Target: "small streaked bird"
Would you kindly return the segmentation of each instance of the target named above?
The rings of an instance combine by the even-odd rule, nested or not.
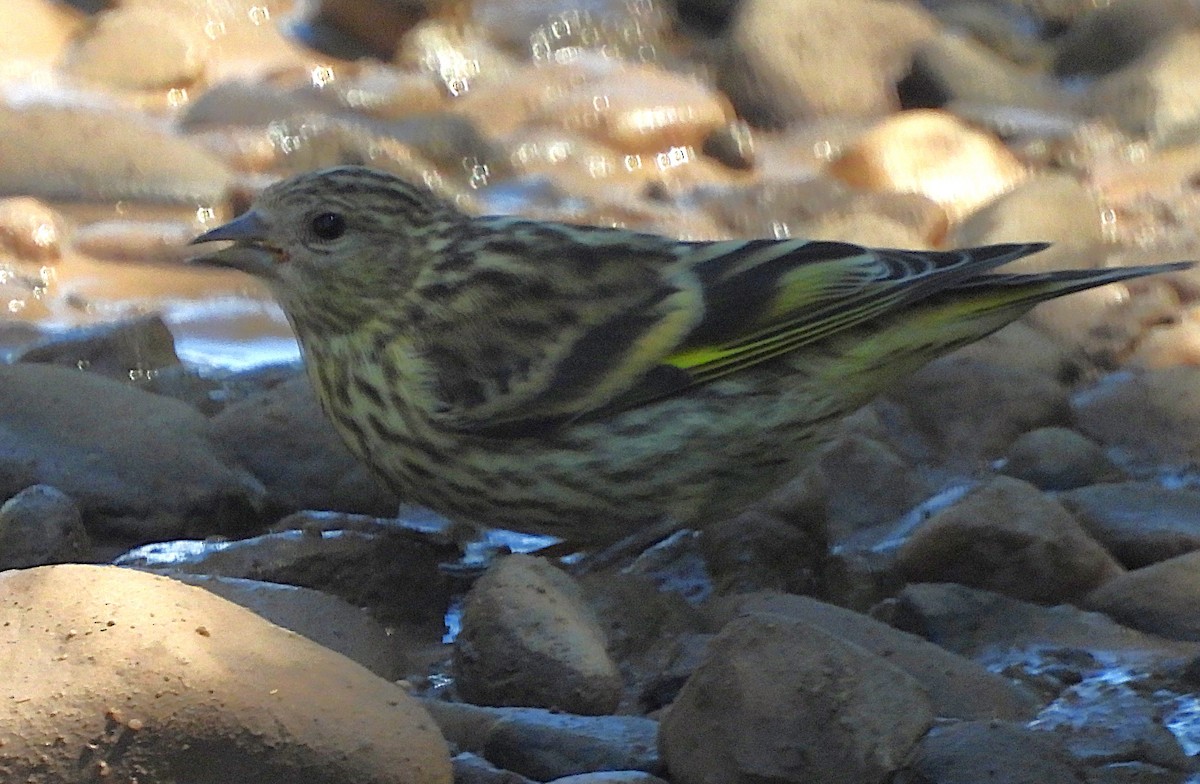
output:
[[[668,519],[693,528],[728,517],[796,474],[829,438],[836,424],[887,386],[935,357],[986,336],[1046,300],[1112,282],[1183,268],[1189,264],[1000,275],[992,269],[1045,248],[1044,243],[1012,244],[939,252],[870,249],[846,243],[797,240],[686,242],[619,229],[578,226],[510,217],[476,217],[389,174],[361,167],[340,167],[300,175],[267,188],[242,216],[193,240],[234,243],[198,260],[239,269],[266,280],[294,327],[321,404],[346,442],[402,498],[466,523],[556,536],[578,545],[610,544]]]

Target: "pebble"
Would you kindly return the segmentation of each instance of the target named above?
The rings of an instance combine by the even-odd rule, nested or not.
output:
[[[892,115],[883,120],[830,162],[827,172],[850,185],[871,190],[921,193],[942,206],[953,222],[962,219],[1021,182],[1027,175],[1025,167],[997,138],[972,128],[948,113],[935,110],[913,110]]]
[[[1022,68],[1006,59],[984,43],[956,32],[945,32],[922,44],[915,52],[911,74],[900,84],[900,93],[905,106],[934,108],[957,102],[1048,110],[1060,110],[1069,105],[1069,99],[1059,86],[1045,76]],[[982,7],[978,4],[960,3],[957,8]]]
[[[90,542],[83,525],[79,508],[71,498],[52,486],[42,484],[27,487],[0,505],[0,570],[25,568],[55,563],[65,563],[86,558],[90,550]]]
[[[540,558],[513,554],[494,563],[465,596],[461,630],[455,642],[453,667],[459,692],[469,702],[485,705],[544,707],[582,715],[602,715],[614,712],[622,695],[622,680],[616,666],[607,653],[604,633],[577,585],[564,573]]]
[[[1036,695],[1004,678],[988,671],[978,664],[913,635],[859,613],[805,596],[782,594],[754,594],[728,598],[724,605],[739,615],[750,613],[770,613],[805,622],[821,629],[843,642],[858,646],[904,671],[919,682],[930,698],[934,712],[938,717],[965,720],[993,718],[998,719],[1023,720],[1032,718],[1040,707]]]
[[[726,625],[709,646],[708,655],[688,680],[663,720],[660,746],[674,782],[696,784],[713,781],[846,782],[881,781],[903,765],[905,757],[933,722],[934,710],[920,683],[894,665],[807,622],[770,612],[748,614]]]
[[[224,461],[216,452],[209,420],[187,404],[141,391],[95,374],[43,364],[0,365],[0,488],[5,474],[15,471],[19,477],[31,469],[37,483],[50,484],[72,497],[79,506],[85,526],[93,537],[137,542],[166,540],[189,533],[243,532],[259,523],[264,491],[260,483],[243,470]]]
[[[931,489],[911,464],[886,445],[862,435],[852,433],[836,441],[820,455],[819,467],[827,482],[827,507],[829,535],[832,541],[838,542],[860,529],[888,523],[900,517],[930,495]]]
[[[1027,656],[1031,650],[1060,651],[1068,655],[1059,659],[1067,683],[1077,683],[1095,671],[1108,672],[1109,668],[1148,671],[1163,663],[1200,655],[1200,645],[1164,639],[1120,624],[1107,615],[1069,605],[1044,606],[955,583],[913,583],[901,589],[893,599],[877,607],[874,614],[885,616],[892,626],[919,635],[945,649],[992,666],[1003,665],[1015,660],[1018,667],[1041,667],[1046,665],[1036,656]]]
[[[1045,781],[1063,784],[1083,784],[1088,781],[1061,741],[1017,723],[998,721],[968,721],[935,727],[920,742],[907,769],[895,779],[896,784],[955,784],[988,781],[1009,784],[1040,784]]]
[[[1030,357],[1014,358],[1009,366],[1005,357],[990,356],[983,362],[966,352],[936,360],[897,385],[888,395],[907,415],[913,427],[931,443],[935,451],[953,460],[976,460],[1001,456],[1021,434],[1038,427],[1066,425],[1070,417],[1067,389],[1046,373],[1020,367],[1018,363],[1036,361]],[[1013,345],[1015,352],[1023,348],[1035,357],[1037,341],[1023,346]],[[1046,360],[1055,361],[1062,356],[1061,351],[1047,354]]]
[[[66,72],[79,79],[96,82],[117,89],[158,89],[185,88],[195,83],[203,77],[209,37],[198,34],[195,29],[178,25],[176,15],[155,8],[134,6],[102,12],[94,17],[88,33],[77,40],[64,57],[63,67]]]
[[[273,624],[297,633],[360,664],[383,679],[395,682],[416,669],[421,652],[420,643],[407,633],[412,627],[384,626],[360,608],[327,593],[290,584],[204,574],[196,575],[176,572],[170,575],[175,580],[202,588],[245,608]],[[425,647],[435,648],[435,639],[425,640]]]
[[[630,3],[625,0],[542,0],[532,3],[515,0],[475,0],[470,5],[469,20],[488,32],[489,37],[510,51],[537,62],[552,62],[571,57],[581,50],[595,51],[609,58],[643,62],[657,59],[659,50],[665,46],[664,36],[673,22],[669,4],[658,0],[642,0]]]
[[[86,370],[119,381],[139,381],[151,376],[165,368],[179,366],[180,360],[176,353],[173,335],[157,314],[138,318],[59,332],[19,352],[15,358],[22,362],[50,364],[80,370]]]
[[[1059,75],[1099,75],[1114,71],[1132,62],[1154,46],[1163,38],[1200,22],[1200,10],[1187,0],[1147,0],[1137,3],[1114,3],[1090,7],[1087,13],[1078,17],[1058,40],[1054,69]]]
[[[1019,437],[1011,446],[1001,470],[1004,474],[1028,482],[1042,490],[1053,491],[1069,490],[1120,477],[1120,472],[1098,444],[1070,429],[1058,427],[1033,429]]]
[[[669,153],[674,148],[699,148],[710,134],[728,124],[733,118],[728,102],[715,91],[695,81],[649,66],[625,66],[567,90],[543,103],[530,119],[534,124],[561,125],[564,129],[577,131],[626,153]]]
[[[1079,431],[1107,447],[1118,447],[1134,458],[1161,463],[1185,463],[1200,460],[1200,368],[1176,367],[1150,371],[1114,374],[1095,386],[1083,389],[1070,402]]]
[[[954,582],[1002,593],[1019,599],[1048,603],[1079,601],[1092,589],[1121,576],[1123,569],[1060,504],[1026,483],[1007,477],[997,477],[976,488],[957,503],[927,519],[900,548],[898,564],[911,582]]]
[[[0,198],[0,247],[25,262],[45,263],[54,261],[61,257],[66,228],[64,219],[49,206],[35,199],[26,197]]]
[[[324,515],[302,529],[287,528],[288,518],[279,525],[285,530],[229,541],[190,540],[160,541],[127,551],[113,561],[119,565],[176,574],[206,575],[257,580],[306,587],[332,594],[354,605],[371,607],[377,618],[393,624],[442,629],[444,616],[450,602],[450,580],[439,568],[439,564],[458,555],[458,551],[439,536],[404,529],[392,522],[370,520],[366,526],[355,526],[359,519]]]
[[[591,772],[636,770],[658,775],[666,772],[658,750],[658,721],[636,716],[578,716],[541,709],[513,707],[493,708],[426,700],[424,704],[449,742],[460,749],[478,754],[492,764],[538,781]]]
[[[214,438],[219,448],[235,462],[250,471],[263,485],[267,492],[267,504],[275,517],[306,509],[324,510],[386,517],[394,514],[400,502],[347,448],[329,420],[323,414],[308,377],[296,376],[229,406],[212,419]],[[280,449],[289,456],[289,460],[279,460]]]
[[[1195,550],[1200,550],[1200,492],[1187,488],[1169,489],[1150,482],[1122,482],[1082,487],[1057,496],[1063,504],[1074,515],[1093,537],[1129,568],[1138,568]]]
[[[83,15],[71,7],[47,0],[6,0],[0,7],[0,83],[22,79],[49,67],[59,59],[72,38],[84,23]]]
[[[1163,146],[1196,140],[1196,126],[1200,119],[1197,103],[1200,95],[1189,76],[1200,66],[1200,33],[1183,32],[1164,38],[1138,60],[1097,82],[1088,96],[1087,107],[1093,115],[1111,118],[1120,129],[1134,136],[1147,138],[1156,145]]]
[[[724,37],[718,65],[719,83],[741,115],[755,125],[775,127],[826,116],[878,116],[895,109],[898,103],[895,86],[908,69],[914,48],[935,36],[936,21],[918,6],[870,0],[848,4],[837,0],[745,0],[737,6]]]
[[[0,100],[0,158],[6,162],[0,173],[0,195],[22,195],[36,198],[91,201],[144,200],[155,202],[217,204],[232,180],[232,173],[224,162],[185,139],[168,134],[128,111],[45,104],[14,105]]]
[[[1136,629],[1176,640],[1200,641],[1200,619],[1195,610],[1200,597],[1200,552],[1193,551],[1128,572],[1098,587],[1087,596],[1083,606],[1106,613],[1118,622]]]

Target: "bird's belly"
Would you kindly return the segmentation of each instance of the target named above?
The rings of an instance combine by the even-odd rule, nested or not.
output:
[[[489,437],[432,429],[389,429],[385,423],[403,421],[392,412],[337,411],[336,400],[329,411],[350,447],[406,501],[418,503],[458,521],[562,537],[577,542],[610,542],[668,517],[693,528],[730,516],[791,478],[826,439],[844,412],[840,409],[817,416],[800,408],[795,394],[722,392],[719,386],[698,396],[674,398],[597,421],[571,425],[537,437],[513,438]]]

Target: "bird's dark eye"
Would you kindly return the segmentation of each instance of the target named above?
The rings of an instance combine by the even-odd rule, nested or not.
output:
[[[312,232],[319,238],[325,240],[333,240],[342,236],[346,229],[346,220],[341,214],[334,212],[323,212],[312,218],[310,224]]]

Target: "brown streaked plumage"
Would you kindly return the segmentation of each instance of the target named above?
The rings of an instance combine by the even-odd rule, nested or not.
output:
[[[390,175],[358,166],[304,174],[268,188],[245,215],[195,241],[234,240],[234,245],[204,258],[266,279],[295,328],[320,401],[351,449],[406,499],[470,523],[552,534],[581,544],[615,541],[667,516],[692,527],[730,515],[796,473],[828,437],[835,424],[891,382],[935,357],[991,333],[1045,300],[1091,287],[1187,265],[1006,275],[990,270],[1045,247],[1032,243],[933,253],[868,249],[843,243],[772,240],[687,243],[647,234],[501,217],[475,217]]]

